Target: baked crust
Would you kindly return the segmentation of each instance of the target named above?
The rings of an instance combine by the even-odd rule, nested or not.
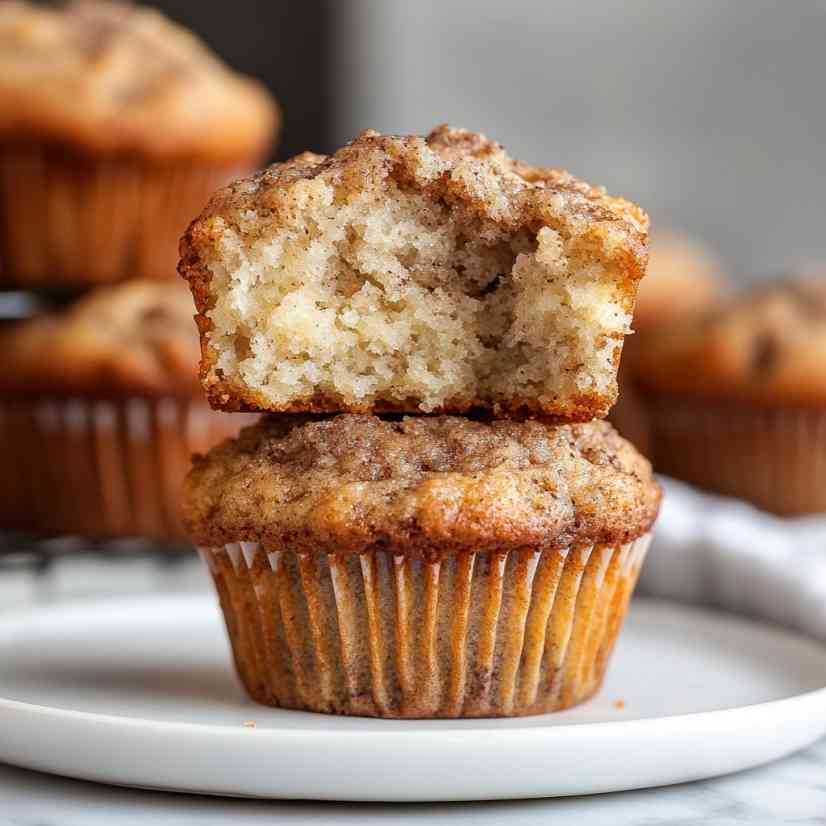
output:
[[[221,258],[222,239],[227,228],[255,236],[249,214],[263,215],[269,226],[294,220],[311,196],[308,185],[321,180],[334,189],[337,204],[366,190],[378,189],[389,178],[403,191],[412,191],[448,208],[470,229],[468,234],[492,244],[523,235],[534,238],[544,228],[551,228],[579,250],[597,251],[599,259],[614,271],[622,311],[631,315],[638,283],[646,270],[648,217],[639,207],[582,181],[561,170],[536,167],[511,159],[500,145],[478,134],[442,125],[425,138],[414,136],[385,136],[369,130],[330,157],[306,153],[218,191],[200,217],[191,224],[181,243],[180,273],[191,285],[197,308],[202,351],[201,377],[213,407],[228,410],[387,412],[393,410],[418,411],[416,404],[369,402],[361,405],[317,395],[284,404],[274,403],[257,390],[223,375],[209,340],[215,325],[209,315],[216,302],[208,258]],[[541,404],[529,396],[495,407],[479,398],[453,398],[427,412],[464,412],[480,406],[507,415],[541,414],[572,422],[604,416],[615,399],[615,381],[612,389]],[[622,335],[615,336],[620,340],[613,359],[618,363]]]
[[[826,407],[826,274],[806,273],[765,285],[709,314],[640,335],[631,364],[635,381],[643,388],[663,395],[685,396],[762,405]]]
[[[300,552],[361,553],[380,550],[432,559],[462,550],[483,553],[527,549],[562,548],[585,543],[624,543],[648,533],[656,517],[662,492],[652,477],[650,464],[604,421],[554,427],[540,422],[478,421],[455,417],[411,417],[392,419],[345,414],[323,419],[295,416],[270,416],[196,460],[183,488],[184,523],[196,545],[214,547],[237,541],[259,542],[269,549]]]
[[[264,158],[269,149],[279,121],[277,104],[260,83],[232,72],[195,37],[154,10],[126,3],[97,0],[75,0],[59,6],[46,7],[19,0],[7,0],[0,5],[0,140],[66,143],[91,152],[135,153],[147,157],[202,159],[227,164]]]
[[[198,343],[192,324],[193,307],[190,293],[177,282],[130,281],[114,286],[96,288],[66,308],[24,320],[0,325],[0,345],[4,368],[0,373],[0,393],[8,395],[87,396],[106,398],[134,395],[156,397],[199,398],[203,395],[197,379]]]

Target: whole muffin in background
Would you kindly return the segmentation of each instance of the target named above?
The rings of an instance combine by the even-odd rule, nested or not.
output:
[[[635,333],[626,340],[619,372],[619,395],[616,405],[611,409],[610,419],[619,432],[646,455],[651,456],[651,437],[644,406],[629,378],[645,332],[707,312],[722,303],[729,290],[728,277],[721,262],[709,247],[698,240],[676,232],[656,232],[651,235],[649,260],[645,277],[640,283],[632,326]]]
[[[556,426],[538,422],[478,421],[455,417],[384,418],[344,413],[330,418],[272,415],[196,460],[184,486],[183,509],[187,528],[213,573],[240,678],[252,698],[264,704],[327,713],[395,718],[509,716],[555,711],[583,701],[598,691],[631,595],[659,507],[660,493],[648,463],[605,422]]]
[[[251,409],[278,412],[351,412],[464,413],[478,409],[513,417],[537,415],[563,422],[604,417],[616,397],[616,373],[624,337],[629,332],[637,286],[646,266],[648,217],[640,208],[559,170],[530,166],[510,158],[500,145],[476,133],[442,126],[427,136],[387,136],[369,130],[330,157],[305,153],[219,191],[182,240],[180,272],[190,282],[197,304],[203,344],[202,378],[213,406],[226,410]]]
[[[179,488],[194,452],[204,450],[252,421],[250,416],[216,414],[206,405],[197,379],[198,339],[192,320],[193,308],[190,293],[176,282],[133,282],[95,289],[69,307],[25,320],[0,324],[0,442],[4,459],[0,466],[0,530],[21,530],[42,535],[71,534],[96,538],[140,536],[169,541],[183,539],[178,513]]]
[[[826,274],[808,274],[763,285],[707,315],[651,331],[641,336],[632,376],[643,400],[652,428],[653,460],[656,469],[709,490],[749,500],[761,508],[784,516],[826,512]]]
[[[83,0],[48,6],[13,0],[0,3],[0,285],[29,287],[91,284],[131,278],[168,278],[174,274],[179,236],[217,187],[256,168],[268,155],[278,123],[277,106],[261,84],[232,72],[194,36],[151,9],[126,3]]]

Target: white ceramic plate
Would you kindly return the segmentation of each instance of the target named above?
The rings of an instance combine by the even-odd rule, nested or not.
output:
[[[638,601],[634,604],[604,688],[594,701],[560,714],[508,720],[390,721],[335,717],[269,709],[247,702],[232,674],[222,624],[213,598],[170,595],[81,603],[0,616],[0,760],[43,771],[116,784],[229,795],[376,801],[462,800],[567,795],[646,787],[714,776],[776,759],[818,739],[826,730],[826,650],[816,644],[769,627],[674,604]]]

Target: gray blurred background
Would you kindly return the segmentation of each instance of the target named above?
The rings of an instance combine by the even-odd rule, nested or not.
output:
[[[228,13],[226,4],[166,0],[157,4],[200,32],[232,63],[265,79],[285,105],[286,123],[280,158],[306,148],[329,150],[368,127],[391,132],[424,132],[443,121],[487,132],[524,160],[562,167],[644,205],[657,226],[673,226],[706,239],[743,278],[772,275],[792,263],[826,260],[826,112],[822,103],[826,71],[826,2],[804,0],[782,3],[765,0],[607,0],[589,3],[560,0],[332,0],[297,3],[236,0]]]

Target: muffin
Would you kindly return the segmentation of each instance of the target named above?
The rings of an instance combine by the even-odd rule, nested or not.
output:
[[[654,330],[641,337],[632,375],[647,410],[652,430],[652,460],[658,470],[712,491],[749,500],[764,510],[786,515],[826,512],[826,275],[811,274],[767,284],[705,316]]]
[[[651,239],[649,260],[645,279],[641,282],[637,297],[633,322],[634,330],[640,332],[702,313],[720,304],[727,291],[727,278],[722,263],[710,248],[698,240],[672,232],[653,233]]]
[[[704,313],[721,304],[728,290],[727,279],[721,262],[705,244],[680,234],[666,232],[652,234],[649,260],[645,277],[639,286],[633,321],[634,333],[640,333]],[[610,419],[619,432],[646,455],[651,455],[650,433],[643,404],[628,376],[633,372],[632,364],[636,357],[640,336],[634,335],[626,341],[619,373],[619,394],[616,405],[611,410]]]
[[[192,285],[202,340],[202,377],[213,407],[228,410],[251,409],[279,412],[352,412],[465,413],[474,410],[515,417],[536,415],[564,422],[604,417],[616,396],[616,374],[624,337],[629,330],[637,285],[645,270],[648,218],[640,208],[558,170],[534,167],[511,159],[500,145],[478,134],[442,126],[425,138],[385,136],[369,130],[330,157],[305,153],[219,191],[182,239],[180,272]]]
[[[217,187],[256,168],[268,154],[277,124],[276,104],[260,84],[231,72],[192,35],[155,11],[125,3],[84,1],[48,6],[10,0],[0,3],[0,284],[6,286],[85,285],[131,278],[167,278],[174,276],[178,238]]]
[[[536,421],[477,421],[456,417],[385,418],[341,413],[332,417],[270,416],[196,460],[183,488],[183,519],[213,574],[239,675],[251,698],[266,705],[336,714],[398,718],[506,716],[548,712],[580,703],[598,690],[627,607],[659,507],[660,493],[647,462],[605,422],[556,426]]]
[[[75,534],[94,538],[140,536],[167,541],[184,540],[178,516],[178,492],[194,451],[203,451],[222,438],[236,434],[251,416],[216,414],[207,406],[197,380],[198,339],[192,321],[193,305],[188,291],[176,282],[133,282],[95,289],[73,305],[34,318],[0,324],[0,350],[4,369],[0,373],[0,440],[4,460],[0,466],[0,530],[21,530],[43,535]]]

